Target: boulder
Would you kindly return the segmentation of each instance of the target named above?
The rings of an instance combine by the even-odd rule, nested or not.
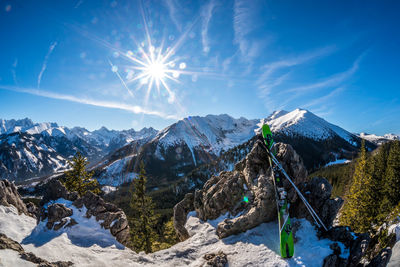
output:
[[[18,192],[16,187],[15,187],[14,183],[10,182],[7,180],[0,180],[0,205],[8,206],[12,205],[17,209],[20,214],[22,213],[26,215],[30,215],[27,209]]]
[[[206,261],[207,266],[218,267],[224,267],[228,263],[227,256],[224,252],[220,251],[217,253],[211,253],[204,255],[204,258]]]
[[[43,197],[40,204],[43,206],[44,205],[50,201],[53,201],[58,199],[61,198],[71,201],[75,201],[78,197],[78,193],[76,192],[69,192],[63,184],[57,179],[52,179],[44,186],[44,190]]]
[[[174,214],[173,219],[174,227],[178,236],[181,241],[183,241],[189,238],[189,234],[185,227],[185,224],[187,219],[187,215],[190,211],[194,209],[194,195],[191,193],[189,193],[185,195],[184,199],[174,206]]]
[[[105,202],[101,197],[89,191],[82,197],[77,199],[72,204],[78,208],[85,206],[87,210],[86,215],[89,219],[93,215],[97,221],[102,220],[101,226],[106,229],[110,229],[111,234],[115,236],[117,240],[122,244],[127,245],[129,241],[130,237],[129,232],[129,227],[127,218],[124,212],[119,208],[113,204]]]
[[[53,229],[53,225],[54,226],[54,230],[57,230],[67,223],[67,220],[64,218],[71,216],[73,213],[72,209],[65,207],[65,205],[58,203],[54,203],[56,204],[49,205],[47,209],[47,214],[48,221],[46,225],[49,229]]]

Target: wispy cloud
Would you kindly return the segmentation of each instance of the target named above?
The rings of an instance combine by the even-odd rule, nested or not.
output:
[[[13,80],[15,84],[15,85],[19,85],[18,84],[16,73],[16,69],[18,65],[18,59],[16,58],[13,63],[12,66],[11,73],[12,71]]]
[[[304,53],[296,56],[290,57],[273,62],[266,64],[262,66],[263,72],[258,79],[258,83],[262,83],[268,80],[273,73],[281,69],[297,66],[303,64],[320,57],[326,56],[330,54],[336,50],[335,46],[327,46],[313,51]]]
[[[248,39],[248,35],[254,31],[257,26],[257,24],[254,19],[255,15],[255,10],[257,10],[257,1],[235,0],[234,5],[233,21],[234,35],[234,43],[238,45],[240,51],[243,58],[246,59],[257,56],[261,46],[261,43],[257,41]]]
[[[25,88],[9,86],[0,86],[0,89],[12,91],[34,95],[48,98],[68,101],[83,104],[100,107],[115,109],[123,110],[131,112],[135,114],[141,114],[157,116],[166,119],[178,119],[182,118],[175,114],[171,114],[171,115],[158,111],[149,110],[137,105],[130,105],[123,103],[114,102],[108,101],[95,100],[87,98],[70,95],[61,94],[40,90],[32,88]]]
[[[353,64],[350,68],[345,71],[324,79],[315,83],[305,85],[293,88],[286,90],[286,92],[291,93],[299,93],[297,94],[307,93],[316,89],[331,86],[335,86],[348,79],[359,69],[359,64],[360,58],[358,58]]]
[[[345,90],[345,87],[338,87],[322,97],[316,98],[302,106],[305,108],[309,108],[317,106],[321,106],[323,104],[329,103],[329,99],[330,100],[338,95]]]
[[[38,88],[40,88],[40,85],[42,77],[47,67],[47,63],[49,58],[51,54],[55,48],[57,44],[57,42],[53,42],[50,46],[48,51],[46,55],[43,63],[42,66],[41,70],[38,76],[37,85]]]
[[[208,34],[209,24],[213,15],[214,9],[215,11],[216,4],[215,0],[210,0],[202,9],[201,13],[202,19],[202,27],[201,34],[202,38],[203,52],[208,53],[210,49],[209,39],[208,38]]]
[[[170,18],[175,25],[177,29],[181,32],[182,30],[182,24],[178,18],[179,15],[182,9],[179,5],[178,1],[176,0],[165,0],[166,6],[168,10]]]

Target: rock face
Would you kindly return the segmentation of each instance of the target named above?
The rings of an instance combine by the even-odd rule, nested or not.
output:
[[[328,182],[325,178],[314,177],[311,181],[303,183],[299,185],[299,189],[316,212],[323,222],[327,228],[331,227],[336,216],[339,210],[342,206],[344,201],[340,198],[331,199],[332,186]],[[291,216],[299,218],[305,218],[312,222],[313,220],[310,214],[302,201],[297,201],[291,205],[290,212]]]
[[[58,230],[59,229],[67,223],[67,221],[65,218],[70,216],[74,213],[73,212],[72,210],[66,207],[62,204],[56,203],[51,205],[50,206],[49,204],[47,213],[48,221],[46,225],[49,229],[52,229],[54,225],[54,230]]]
[[[62,198],[71,201],[75,201],[78,197],[78,193],[76,192],[69,192],[63,184],[57,179],[51,179],[45,186],[43,196],[41,203],[42,206],[48,202],[52,200],[56,200],[60,198]]]
[[[28,211],[26,206],[21,199],[21,198],[14,184],[10,182],[7,180],[0,180],[0,205],[8,206],[12,205],[16,207],[19,213],[23,213],[27,215],[31,215]]]
[[[82,208],[84,205],[87,209],[86,216],[89,218],[94,215],[97,221],[103,220],[102,221],[101,225],[106,229],[110,229],[111,234],[122,244],[127,245],[129,241],[129,227],[127,218],[124,212],[113,204],[105,202],[101,197],[89,191],[81,198],[79,198],[72,204],[78,208]]]
[[[195,196],[191,193],[187,193],[189,194],[186,194],[183,200],[176,205],[174,207],[174,215],[173,217],[174,227],[178,236],[181,241],[183,241],[189,238],[189,234],[187,230],[184,226],[186,222],[188,212],[194,209],[193,201]]]
[[[215,219],[228,211],[234,218],[225,220],[218,225],[217,229],[217,233],[220,238],[246,231],[262,223],[274,220],[276,216],[275,194],[268,157],[261,140],[257,140],[252,149],[245,159],[241,161],[237,164],[232,172],[222,172],[217,176],[211,177],[205,184],[202,190],[196,190],[194,197],[194,208],[201,220]],[[294,179],[294,183],[297,184],[304,182],[307,177],[307,172],[301,159],[291,146],[279,142],[276,146],[276,155],[289,175]],[[298,197],[289,182],[285,180],[283,185],[288,192],[288,198],[289,202],[294,202],[298,201]],[[176,219],[175,229],[186,238],[188,237],[183,229],[186,218],[184,220],[180,219]],[[177,204],[177,210],[181,205],[190,207],[186,198],[185,203],[181,202]],[[243,201],[245,196],[248,200],[247,202]]]
[[[61,182],[54,179],[48,183],[44,191],[44,196],[42,202],[44,204],[52,200],[56,200],[60,198],[63,198],[70,201],[73,201],[73,205],[79,208],[85,206],[87,210],[86,215],[89,218],[94,215],[97,221],[102,220],[101,226],[106,229],[110,229],[111,234],[116,237],[116,240],[122,244],[127,245],[129,241],[129,227],[127,218],[124,212],[113,204],[105,202],[102,198],[89,191],[83,197],[79,198],[77,192],[69,192]],[[61,204],[56,203],[56,204],[49,205],[47,212],[42,208],[40,219],[48,218],[47,228],[57,230],[64,226],[69,221],[64,218],[70,216],[71,216],[73,211]],[[71,219],[67,227],[76,224],[75,220]]]
[[[17,242],[9,238],[5,235],[1,233],[0,234],[0,249],[10,249],[16,251],[20,254],[20,257],[24,260],[37,264],[39,265],[37,266],[50,267],[66,267],[71,266],[74,264],[71,262],[65,262],[61,261],[55,262],[49,262],[45,260],[38,257],[32,253],[30,252],[25,252],[21,245]]]

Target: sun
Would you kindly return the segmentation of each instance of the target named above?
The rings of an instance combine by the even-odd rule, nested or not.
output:
[[[163,64],[160,62],[152,62],[146,66],[144,72],[145,72],[149,75],[145,75],[155,80],[159,80],[158,81],[162,80],[166,78],[167,67]]]

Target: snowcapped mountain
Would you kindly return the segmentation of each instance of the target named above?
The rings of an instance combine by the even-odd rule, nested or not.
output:
[[[265,123],[270,124],[271,131],[275,133],[277,132],[282,133],[288,136],[301,136],[317,140],[322,140],[338,136],[345,140],[351,144],[354,144],[356,136],[341,128],[328,122],[309,111],[304,109],[296,109],[290,112],[288,112],[283,110],[272,113],[269,117],[264,120],[261,120],[261,125]]]
[[[235,119],[228,115],[208,115],[204,117],[195,116],[182,119],[158,132],[152,128],[145,128],[139,131],[133,129],[120,131],[110,130],[104,127],[94,131],[79,127],[70,128],[59,126],[55,123],[33,123],[30,119],[16,120],[0,120],[0,141],[12,144],[12,133],[23,133],[37,139],[36,147],[40,147],[39,139],[43,139],[48,147],[52,148],[65,160],[79,151],[87,157],[92,164],[98,178],[105,184],[115,185],[133,178],[138,171],[138,163],[142,160],[146,162],[146,171],[155,178],[157,177],[168,182],[181,178],[198,166],[212,162],[224,152],[239,146],[253,138],[259,132],[263,123],[268,123],[273,131],[275,140],[289,143],[298,151],[305,161],[307,168],[316,168],[324,165],[339,158],[351,159],[359,146],[361,138],[317,116],[311,112],[303,109],[296,109],[290,112],[286,111],[276,111],[266,118],[249,120],[244,118]],[[10,158],[17,159],[4,150],[0,156],[6,160]],[[241,156],[236,155],[233,159],[241,160]],[[231,165],[235,162],[224,162],[226,166]],[[15,171],[20,164],[15,163],[16,168],[10,168]],[[244,147],[240,149],[247,151]]]
[[[400,136],[393,134],[386,134],[382,136],[380,136],[373,134],[364,133],[360,133],[358,136],[375,144],[380,145],[386,142],[396,140],[400,140]]]
[[[218,155],[220,154],[221,150],[226,150],[243,143],[253,137],[257,128],[257,124],[260,120],[248,120],[244,118],[235,119],[225,114],[221,115],[208,115],[204,117],[195,116],[186,118],[177,122],[161,131],[158,134],[151,142],[157,142],[157,145],[165,149],[171,146],[181,145],[184,144],[188,147],[192,154],[194,163],[196,163],[196,158],[194,154],[194,150],[201,149],[211,154]]]
[[[84,128],[80,127],[76,127],[69,129],[68,127],[60,126],[56,123],[50,123],[46,122],[42,123],[34,123],[31,119],[26,118],[19,120],[4,120],[0,119],[0,134],[9,134],[19,132],[27,133],[33,135],[37,134],[55,137],[65,137],[71,141],[81,139],[90,145],[99,149],[105,154],[123,146],[135,140],[144,139],[150,139],[157,134],[157,130],[150,128],[144,128],[140,131],[136,131],[133,129],[119,131],[113,130],[108,130],[105,126],[99,129],[91,132]]]
[[[167,178],[171,182],[185,176],[199,166],[203,164],[209,164],[223,155],[224,159],[218,165],[231,167],[238,160],[242,159],[242,154],[249,150],[243,144],[251,145],[250,139],[254,139],[256,134],[260,133],[262,124],[268,123],[274,133],[276,141],[282,141],[290,144],[298,150],[305,161],[308,168],[313,168],[324,165],[338,158],[351,158],[360,143],[360,138],[341,128],[326,121],[307,110],[301,109],[296,109],[290,112],[284,111],[276,111],[266,118],[249,120],[244,118],[235,119],[228,115],[210,115],[203,117],[195,116],[182,119],[160,131],[155,137],[138,149],[131,149],[127,147],[120,151],[98,169],[100,181],[107,184],[115,185],[115,181],[111,182],[106,176],[113,177],[119,181],[127,181],[127,177],[133,177],[138,171],[138,163],[141,159],[146,162],[146,170],[151,176]],[[225,156],[224,152],[232,150]]]
[[[31,120],[27,118],[20,120],[0,120],[0,177],[15,180],[22,180],[36,176],[47,175],[57,171],[65,169],[67,165],[67,159],[72,157],[78,151],[88,158],[91,163],[97,162],[109,153],[124,146],[135,140],[142,140],[141,143],[145,143],[154,137],[158,133],[154,128],[144,128],[140,131],[136,131],[132,129],[120,131],[109,130],[104,127],[92,132],[80,127],[75,127],[71,129],[63,126],[59,126],[55,123],[35,123]]]
[[[55,172],[64,169],[67,165],[67,160],[65,156],[56,151],[56,150],[51,144],[51,140],[36,137],[30,134],[17,132],[7,135],[0,136],[0,178],[5,179],[19,180],[22,178],[31,177],[37,175],[43,175]]]

